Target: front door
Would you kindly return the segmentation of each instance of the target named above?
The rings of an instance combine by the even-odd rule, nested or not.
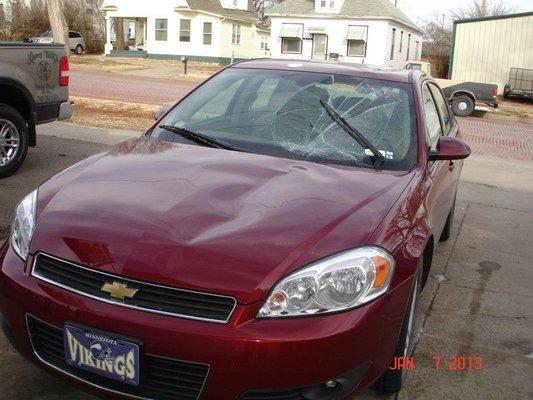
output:
[[[326,54],[327,56],[327,45],[328,39],[327,35],[323,34],[314,34],[313,37],[313,50],[312,59],[315,60],[325,60],[327,59]]]

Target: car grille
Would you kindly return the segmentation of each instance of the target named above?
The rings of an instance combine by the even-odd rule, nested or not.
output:
[[[82,370],[70,366],[65,362],[63,343],[63,330],[48,324],[28,315],[27,320],[28,329],[32,345],[37,356],[45,363],[69,375],[84,381],[90,384],[104,389],[145,399],[156,400],[196,400],[200,395],[209,371],[209,365],[192,363],[149,355],[144,355],[143,359],[141,382],[137,387],[131,386]]]
[[[239,396],[238,400],[305,400],[301,393],[301,389],[281,389],[279,390],[274,390],[260,391],[262,390],[255,391],[251,391],[247,392],[240,396]]]
[[[32,273],[35,277],[77,293],[105,301],[111,303],[162,314],[221,323],[227,323],[236,305],[236,301],[233,297],[203,293],[157,285],[125,278],[105,273],[74,264],[45,254],[37,254]],[[102,289],[104,284],[114,282],[126,284],[128,288],[137,290],[133,298],[116,299]]]

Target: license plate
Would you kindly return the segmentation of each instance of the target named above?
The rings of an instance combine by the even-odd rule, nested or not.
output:
[[[118,381],[135,386],[139,386],[139,356],[140,350],[137,344],[129,341],[105,335],[78,327],[66,324],[64,328],[64,348],[65,360],[69,365]]]

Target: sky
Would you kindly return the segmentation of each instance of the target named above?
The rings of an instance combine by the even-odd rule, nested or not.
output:
[[[425,19],[432,16],[433,12],[443,13],[446,14],[451,9],[464,7],[469,4],[469,0],[398,0],[398,7],[415,22],[421,23]],[[533,11],[533,0],[504,0],[505,4],[510,7],[516,7],[518,12],[522,12]],[[395,0],[389,0],[393,2]]]

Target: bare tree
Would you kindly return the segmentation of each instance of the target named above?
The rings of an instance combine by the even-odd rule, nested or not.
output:
[[[124,35],[125,37],[124,26],[124,22],[123,18],[115,18],[114,22],[115,24],[115,30],[116,36],[115,45],[114,43],[115,50],[124,50],[125,48],[125,40]]]
[[[69,29],[65,18],[63,0],[46,0],[46,2],[50,24],[53,34],[54,42],[59,43],[64,43],[68,49],[69,37]]]
[[[504,0],[471,0],[470,4],[465,7],[459,8],[456,10],[452,10],[451,14],[454,20],[494,16],[507,15],[516,12],[516,7],[509,7]]]
[[[262,23],[266,22],[267,18],[265,14],[268,9],[274,5],[282,2],[285,0],[252,0],[252,3],[255,10],[260,19]]]
[[[435,12],[432,17],[424,21],[423,29],[425,33],[424,38],[425,44],[424,42],[425,51],[429,54],[442,56],[451,54],[450,53],[452,38],[452,24],[450,20],[446,15]]]

